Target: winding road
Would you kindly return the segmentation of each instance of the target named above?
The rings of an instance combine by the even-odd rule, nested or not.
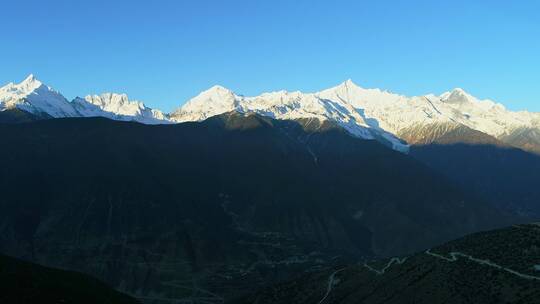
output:
[[[378,270],[370,266],[366,263],[363,264],[363,266],[367,268],[369,270],[376,273],[377,275],[381,275],[385,273],[387,269],[388,269],[394,264],[402,265],[407,259],[407,257],[402,258],[398,258],[394,257],[387,263],[387,265],[380,270]]]
[[[429,250],[428,249],[425,253],[434,257],[450,262],[456,262],[459,257],[466,258],[470,260],[479,264],[489,266],[509,273],[524,279],[533,280],[540,280],[540,277],[521,273],[517,271],[501,266],[488,260],[481,259],[459,252],[453,252],[449,253],[449,257],[434,253]]]
[[[338,273],[346,269],[347,268],[342,268],[335,271],[329,276],[328,281],[327,289],[326,293],[322,299],[318,302],[318,304],[322,304],[325,301],[329,295],[331,293],[332,289],[336,283],[335,277],[337,274]]]

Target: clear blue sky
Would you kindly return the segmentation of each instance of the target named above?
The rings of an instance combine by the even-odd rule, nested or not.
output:
[[[215,84],[221,84],[240,94],[253,95],[266,91],[279,89],[314,91],[332,86],[350,78],[363,87],[376,87],[408,95],[439,93],[455,87],[461,87],[478,97],[495,99],[513,109],[540,111],[539,83],[540,77],[540,1],[414,1],[302,1],[261,0],[241,1],[180,0],[176,1],[63,1],[11,0],[2,2],[0,60],[0,84],[21,80],[30,72],[71,99],[76,96],[107,91],[128,93],[130,97],[144,101],[147,105],[169,111],[203,90]]]

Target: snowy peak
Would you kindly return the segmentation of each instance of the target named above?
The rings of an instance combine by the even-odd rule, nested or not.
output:
[[[31,74],[19,84],[17,86],[22,90],[28,92],[30,92],[35,90],[42,86],[43,84],[41,81],[37,80],[33,74]]]
[[[315,93],[317,95],[322,98],[336,98],[344,100],[348,100],[352,97],[357,99],[366,93],[366,89],[363,88],[357,85],[350,79],[349,79],[332,88]]]
[[[202,92],[200,95],[227,95],[234,94],[232,91],[222,86],[218,85],[215,85],[210,88]]]
[[[118,120],[135,121],[151,124],[164,123],[169,123],[167,117],[160,111],[146,107],[142,102],[136,101],[130,101],[126,94],[104,93],[106,94],[88,96],[84,99],[77,97],[71,103],[58,92],[41,82],[32,73],[28,77],[18,84],[11,83],[1,88],[0,89],[0,111],[12,108],[16,108],[33,114],[42,117],[50,117],[54,118],[67,117],[93,117],[100,116]]]
[[[39,116],[62,117],[73,117],[79,115],[72,106],[60,93],[45,85],[41,81],[37,80],[32,73],[24,80],[18,84],[11,83],[0,89],[0,109],[17,108]]]
[[[343,100],[360,109],[375,107],[380,107],[381,105],[395,103],[404,97],[403,96],[378,89],[367,89],[358,85],[350,79],[335,87],[316,93],[315,94],[322,98],[334,100],[336,99]]]
[[[446,103],[453,104],[464,104],[473,102],[477,101],[477,99],[460,88],[456,88],[450,92],[447,92],[441,95],[441,100]]]
[[[466,127],[497,138],[511,133],[518,127],[538,128],[538,115],[526,112],[510,112],[501,105],[489,100],[480,100],[462,89],[458,88],[438,96],[432,94],[421,96],[409,97],[377,89],[364,89],[349,79],[335,87],[315,93],[288,92],[282,91],[267,93],[252,97],[239,96],[222,87],[216,86],[200,94],[188,102],[170,117],[175,121],[202,120],[212,116],[231,111],[256,113],[278,119],[315,119],[332,122],[342,127],[354,136],[367,139],[375,139],[392,146],[395,150],[406,151],[408,146],[397,137],[404,130],[416,130],[426,132],[421,128],[430,128],[449,125]]]
[[[353,88],[361,88],[353,82],[352,79],[347,79],[347,80],[343,82],[337,86],[335,87],[338,88],[342,88],[346,89]]]
[[[353,79],[349,78],[347,80],[343,82],[344,85],[349,86],[358,86],[351,80]]]
[[[334,87],[330,88],[321,92],[330,92],[346,94],[350,92],[354,92],[363,90],[364,89],[357,85],[350,79],[347,79],[347,80]]]
[[[0,111],[14,107],[27,112],[45,117],[90,117],[101,116],[116,120],[135,121],[147,124],[159,124],[190,121],[201,121],[213,116],[229,112],[254,113],[276,119],[293,120],[310,120],[331,123],[348,131],[351,135],[365,139],[375,139],[399,151],[407,151],[408,145],[398,137],[406,131],[419,133],[409,135],[418,137],[429,133],[429,129],[437,128],[439,133],[448,131],[447,125],[458,127],[463,126],[492,136],[501,140],[520,130],[540,130],[540,113],[520,112],[509,111],[502,105],[489,100],[481,100],[459,88],[446,92],[439,96],[431,94],[421,96],[409,97],[377,89],[369,89],[359,86],[349,79],[331,88],[318,92],[310,93],[279,91],[266,93],[251,97],[236,94],[227,88],[217,85],[202,92],[169,115],[148,107],[139,101],[129,99],[126,94],[105,93],[100,95],[91,95],[68,102],[60,93],[45,85],[32,74],[18,84],[10,83],[0,89]]]
[[[171,114],[171,119],[176,122],[193,121],[198,121],[206,119],[213,116],[236,110],[236,101],[243,98],[238,96],[228,89],[218,85],[216,85],[202,92],[198,95],[190,100],[180,108]]]
[[[89,95],[84,98],[77,98],[72,102],[74,106],[81,115],[85,117],[97,117],[95,116],[105,117],[118,120],[133,121],[150,124],[167,123],[167,117],[160,111],[149,108],[139,101],[131,101],[126,94],[104,93],[100,95]]]
[[[28,77],[18,84],[10,83],[0,89],[1,95],[0,94],[1,101],[6,101],[9,99],[14,101],[23,99],[25,97],[31,94],[38,89],[43,86],[42,82],[36,79],[32,73]]]
[[[225,100],[233,99],[237,96],[230,90],[222,86],[216,85],[202,92],[190,101],[194,103],[197,102],[215,102],[219,103]]]
[[[305,119],[315,119],[321,122],[328,121],[340,126],[354,136],[365,139],[377,139],[397,150],[404,151],[408,149],[407,145],[391,134],[382,129],[378,125],[367,120],[362,110],[357,108],[353,101],[361,99],[363,95],[376,94],[386,94],[378,90],[370,91],[361,88],[349,80],[333,88],[319,93],[307,93],[282,91],[267,93],[252,97],[239,96],[229,90],[219,86],[215,86],[193,98],[171,115],[171,119],[177,122],[203,120],[213,116],[233,111],[244,113],[255,113],[276,119],[296,120]]]
[[[100,95],[87,95],[84,100],[105,110],[119,114],[134,115],[140,113],[140,110],[146,108],[142,102],[132,100],[131,102],[126,94],[104,93]]]

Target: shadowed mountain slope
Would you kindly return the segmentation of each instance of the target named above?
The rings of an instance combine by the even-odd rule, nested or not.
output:
[[[0,125],[0,137],[5,145],[0,150],[0,189],[2,193],[0,221],[0,251],[47,265],[77,270],[94,275],[120,290],[146,301],[168,298],[191,300],[222,301],[299,272],[342,261],[410,253],[465,234],[506,223],[506,219],[480,199],[461,190],[441,175],[408,156],[385,147],[375,141],[353,138],[341,129],[325,124],[317,126],[288,121],[278,121],[256,115],[229,113],[202,122],[154,126],[100,119],[59,119],[12,125]]]
[[[540,225],[521,225],[505,229],[474,234],[445,244],[435,248],[406,257],[375,261],[346,267],[339,267],[305,275],[288,282],[260,291],[253,296],[233,303],[279,304],[284,303],[313,303],[336,304],[360,303],[417,304],[445,303],[452,304],[477,303],[540,303],[540,267],[538,257],[540,253]]]
[[[504,147],[508,145],[497,139],[487,134],[470,128],[464,125],[452,123],[446,123],[442,124],[417,125],[401,130],[398,136],[411,145],[421,145],[438,144],[442,145],[457,144],[468,144],[477,145],[481,144],[499,146]]]
[[[459,185],[466,191],[474,192],[485,200],[490,202],[499,208],[506,211],[535,219],[540,219],[540,189],[538,185],[540,178],[540,156],[519,149],[499,146],[478,144],[479,145],[455,143],[446,145],[435,144],[410,147],[410,155],[442,173]]]
[[[0,284],[2,288],[0,295],[0,303],[24,304],[39,303],[93,304],[134,304],[139,302],[132,298],[120,293],[91,277],[79,273],[49,268],[15,259],[7,256],[0,255]]]
[[[46,118],[50,118],[51,117],[40,116],[18,109],[6,109],[8,110],[0,111],[0,123],[22,123],[35,121]]]

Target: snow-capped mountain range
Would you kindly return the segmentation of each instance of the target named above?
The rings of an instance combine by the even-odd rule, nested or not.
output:
[[[335,87],[315,93],[292,92],[282,91],[266,93],[253,97],[245,97],[220,86],[215,86],[199,94],[172,113],[168,114],[145,106],[142,102],[129,100],[127,95],[108,93],[77,98],[70,102],[58,92],[48,87],[31,75],[19,84],[10,83],[0,89],[0,111],[15,108],[37,115],[54,118],[65,117],[92,117],[101,116],[116,120],[133,121],[148,124],[161,124],[203,120],[209,117],[233,111],[244,113],[255,113],[277,119],[315,119],[332,122],[342,127],[354,136],[365,139],[376,139],[400,151],[408,151],[408,145],[402,138],[412,141],[422,142],[422,138],[411,137],[410,130],[416,130],[419,137],[425,136],[425,128],[438,128],[439,132],[459,127],[466,127],[483,133],[510,144],[514,141],[526,142],[538,140],[540,129],[540,113],[509,111],[501,104],[488,100],[480,100],[459,88],[439,95],[429,95],[409,97],[375,89],[365,89],[348,80]],[[540,145],[540,141],[532,147],[524,147],[531,150]],[[406,137],[403,132],[410,132]]]
[[[74,117],[79,115],[70,102],[58,92],[40,82],[33,75],[29,75],[25,80],[18,84],[10,83],[0,89],[0,110],[15,108],[31,113],[46,115],[56,118],[61,117]]]
[[[29,75],[25,80],[18,84],[10,83],[0,89],[0,111],[13,108],[16,108],[44,118],[83,117],[106,117],[111,119],[127,121],[135,121],[147,124],[169,123],[168,119],[161,111],[148,108],[142,102],[136,101],[130,101],[126,94],[119,94],[107,93],[100,95],[86,96],[84,99],[79,97],[70,102],[63,95],[36,79],[33,75]]]
[[[99,95],[89,95],[84,98],[75,98],[72,103],[75,109],[81,116],[90,117],[101,116],[117,120],[134,120],[142,123],[155,124],[164,123],[168,121],[166,116],[161,111],[149,108],[139,101],[129,101],[127,94],[121,94],[106,93]]]

